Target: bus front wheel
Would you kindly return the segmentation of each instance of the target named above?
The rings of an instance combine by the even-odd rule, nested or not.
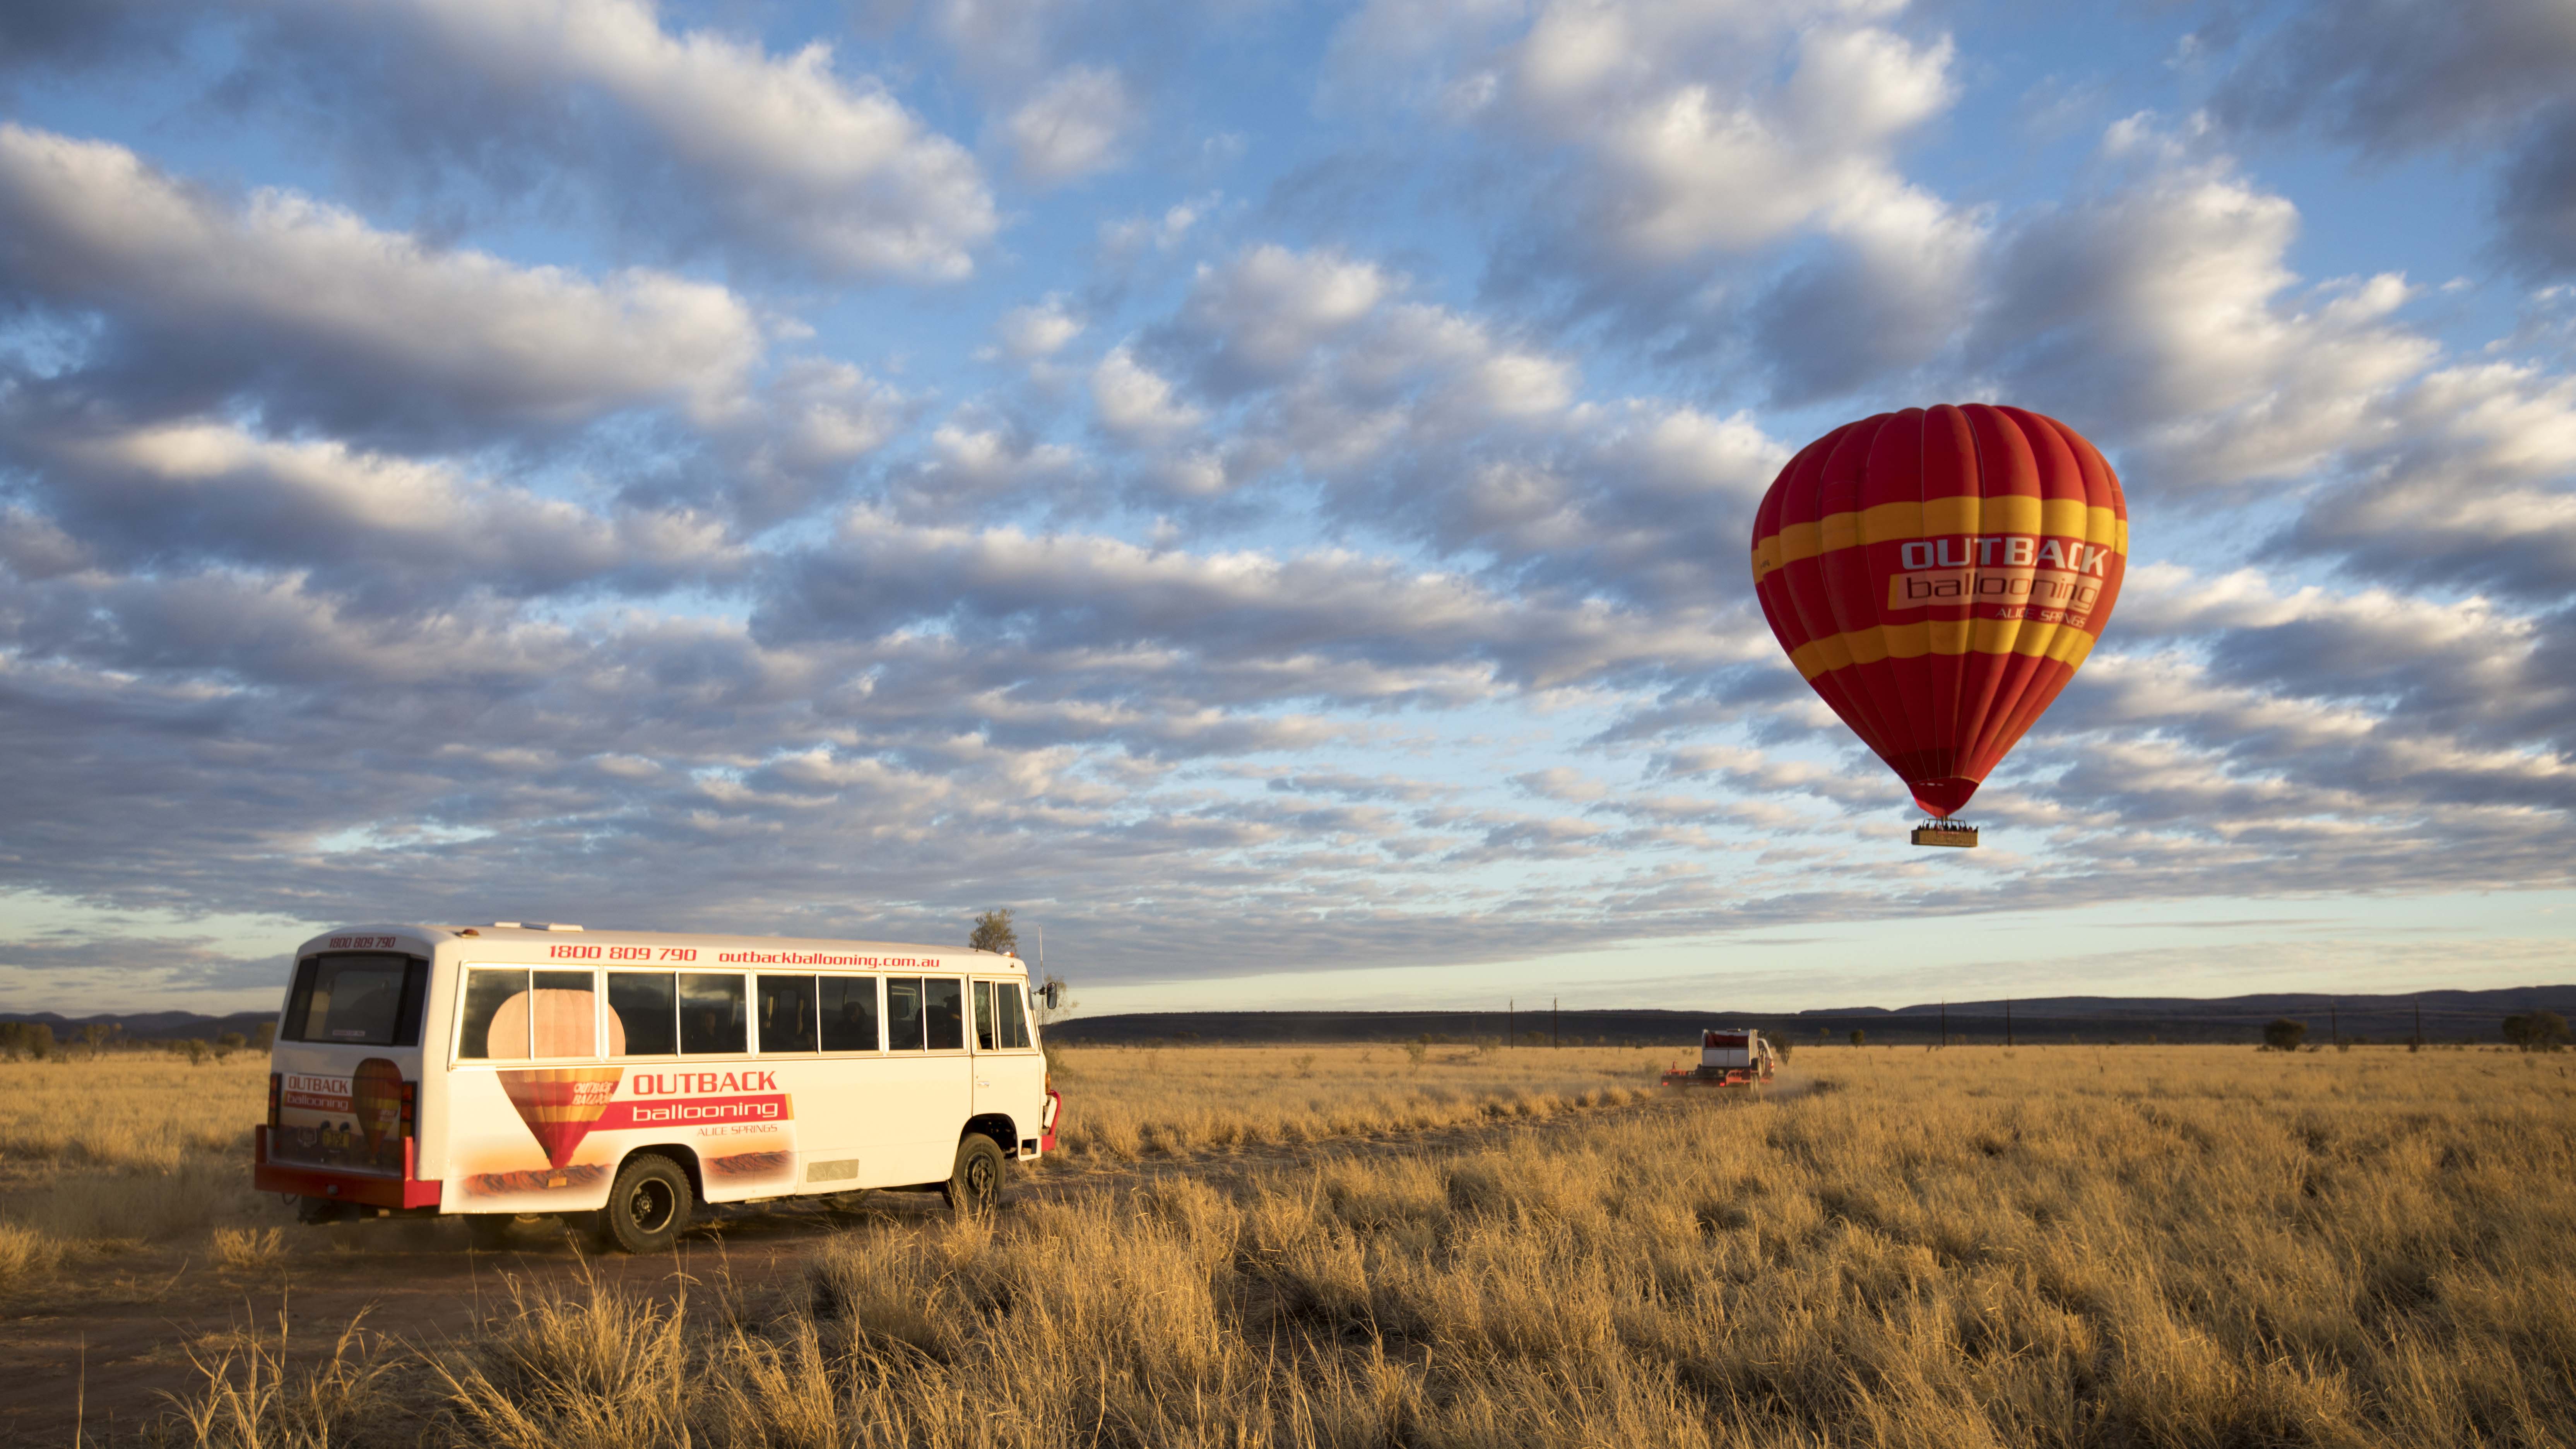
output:
[[[991,1210],[999,1201],[1004,1164],[1000,1148],[989,1138],[977,1133],[966,1136],[959,1145],[952,1176],[941,1188],[950,1207],[961,1215]]]
[[[606,1205],[599,1214],[599,1235],[603,1243],[637,1255],[667,1250],[688,1223],[694,1198],[687,1175],[671,1159],[654,1154],[632,1157],[619,1171]]]

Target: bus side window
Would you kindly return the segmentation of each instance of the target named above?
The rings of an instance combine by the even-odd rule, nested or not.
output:
[[[760,1026],[759,1049],[762,1053],[810,1053],[818,1051],[815,1008],[816,986],[813,976],[784,976],[764,974],[757,977]]]
[[[992,1051],[997,1049],[994,997],[995,992],[994,983],[980,980],[972,983],[976,1044],[978,1050]]]
[[[828,1052],[857,1051],[873,1052],[880,1049],[876,977],[827,976],[820,978],[821,1050]]]
[[[525,1005],[530,973],[525,969],[474,968],[468,971],[458,1049],[460,1059],[526,1059],[530,1054],[530,1017]],[[515,1004],[519,1009],[505,1012],[503,1008]]]
[[[1026,1013],[1024,1007],[1021,984],[1016,981],[996,984],[995,992],[1000,1016],[999,1034],[1003,1047],[1011,1049],[1024,1049],[1030,1046]]]
[[[887,978],[888,1049],[899,1051],[920,1051],[924,1044],[924,1024],[922,1006],[922,981],[918,978]]]
[[[534,974],[534,989],[530,997],[528,1013],[531,1019],[534,1058],[587,1058],[599,1055],[596,1040],[597,1023],[595,981],[591,971],[538,970]]]
[[[608,977],[608,995],[611,1012],[611,1054],[625,1056],[657,1056],[677,1054],[675,977],[670,973],[611,972]]]
[[[923,982],[923,1010],[926,1044],[929,1050],[963,1050],[965,1046],[963,982],[954,978],[926,978]]]
[[[747,1052],[747,1009],[743,977],[737,974],[679,973],[680,1043],[682,1054],[731,1054]]]

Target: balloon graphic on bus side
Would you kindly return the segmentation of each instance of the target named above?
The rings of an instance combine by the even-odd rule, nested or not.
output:
[[[394,1133],[399,1126],[403,1081],[400,1069],[392,1060],[371,1057],[360,1061],[351,1077],[351,1101],[369,1160],[374,1158],[385,1138]]]
[[[600,1118],[623,1073],[613,1066],[501,1071],[498,1075],[506,1095],[547,1155],[550,1169],[565,1169],[578,1146]],[[585,1057],[594,1055],[595,996],[588,990],[541,987],[512,994],[494,1013],[489,1033],[495,1041],[528,1040],[536,1057]],[[606,1055],[622,1055],[627,1047],[621,1019],[612,1011],[608,1016]]]
[[[503,1090],[548,1157],[550,1169],[566,1168],[578,1146],[601,1117],[623,1074],[622,1067],[573,1067],[498,1072]]]
[[[1965,803],[2083,664],[2117,601],[2128,550],[2128,519],[2120,482],[2097,450],[2064,423],[2023,409],[1972,404],[1881,414],[1844,425],[1810,444],[1787,465],[1762,499],[1751,535],[1752,569],[1763,613],[1800,674],[1858,737],[1903,779],[1921,810],[1945,820]]]

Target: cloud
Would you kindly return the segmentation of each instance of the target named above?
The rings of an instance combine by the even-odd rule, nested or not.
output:
[[[2501,248],[2529,275],[2562,277],[2576,274],[2576,103],[2545,113],[2531,128],[2529,140],[2504,169],[2497,204]]]
[[[113,394],[122,409],[166,416],[242,400],[281,426],[310,423],[353,435],[443,436],[489,428],[559,430],[625,407],[670,405],[711,421],[737,405],[764,342],[750,308],[723,287],[633,268],[596,282],[553,267],[521,267],[473,250],[440,250],[291,192],[264,191],[232,204],[168,177],[120,146],[0,124],[0,224],[12,241],[0,258],[0,295],[16,306],[106,322],[73,369],[46,382]]]
[[[1203,386],[1220,395],[1279,380],[1310,360],[1314,349],[1369,314],[1392,289],[1389,279],[1373,265],[1325,253],[1300,253],[1271,243],[1254,247],[1221,267],[1200,267],[1179,320],[1182,328],[1211,345],[1200,366]]]
[[[20,0],[0,9],[0,70],[95,66],[144,49],[166,53],[176,48],[175,33],[185,28],[189,7],[175,0]]]
[[[1025,361],[1052,357],[1082,333],[1086,324],[1061,294],[1050,294],[1038,303],[1015,308],[1004,314],[998,329],[1001,347],[1011,357]]]
[[[1057,185],[1119,165],[1125,143],[1142,118],[1118,72],[1101,66],[1074,65],[1050,78],[1010,115],[1003,128],[1022,176],[1040,185]]]
[[[1328,94],[1339,103],[1383,95],[1429,110],[1483,145],[1491,208],[1508,212],[1488,287],[1557,309],[1565,327],[1602,314],[1674,357],[1741,354],[1747,333],[1785,401],[1842,393],[1932,358],[1970,318],[1971,273],[1983,245],[1984,218],[1904,180],[1896,162],[1903,145],[1956,102],[1955,47],[1946,35],[1912,39],[1889,26],[1902,4],[1671,5],[1644,0],[1562,0],[1530,8],[1382,0],[1346,20],[1336,35]]]
[[[713,521],[687,512],[619,509],[610,515],[463,473],[450,465],[362,451],[334,441],[280,441],[225,423],[200,421],[112,431],[0,428],[0,444],[26,463],[30,494],[43,499],[62,537],[77,538],[87,566],[127,570],[230,566],[297,571],[313,586],[364,599],[370,611],[437,608],[465,588],[516,596],[552,594],[591,584],[647,594],[722,578],[745,567],[745,553]]]
[[[999,222],[990,188],[968,150],[930,128],[874,79],[842,75],[830,44],[816,41],[782,55],[711,30],[669,31],[647,0],[537,0],[524,4],[381,0],[356,10],[297,4],[272,13],[242,90],[278,96],[310,94],[365,170],[463,175],[503,193],[567,184],[632,243],[679,257],[716,245],[738,258],[766,257],[833,276],[941,282],[966,276]]]
[[[1131,348],[1123,345],[1110,351],[1091,372],[1090,387],[1096,418],[1111,435],[1129,443],[1165,442],[1196,426],[1204,415],[1179,399],[1171,382],[1138,362]]]
[[[1977,273],[1991,240],[1983,217],[1945,204],[1922,189],[1880,176],[1855,187],[1839,200],[1828,222],[1832,238],[1775,284],[1753,307],[1753,344],[1774,375],[1776,400],[1791,404],[1852,393],[1892,372],[1923,365],[1941,356],[1975,319],[1982,300]]]
[[[2576,593],[2576,380],[2506,362],[2440,368],[2384,405],[2385,440],[2355,450],[2343,466],[2350,481],[2319,493],[2271,542],[2273,555],[2334,557],[2360,577],[2411,587],[2490,590],[2544,606]]]
[[[2466,0],[2458,5],[2426,6],[2391,0],[2324,0],[2302,6],[2285,22],[2238,49],[2214,90],[2210,109],[2223,123],[2242,130],[2280,132],[2311,129],[2383,158],[2432,149],[2494,148],[2506,156],[2497,203],[2499,248],[2521,269],[2536,276],[2576,273],[2576,170],[2566,160],[2576,136],[2576,104],[2569,103],[2567,77],[2576,73],[2576,14],[2553,0]]]
[[[1059,505],[1081,502],[1077,493],[1086,468],[1085,459],[1071,446],[1041,440],[1015,419],[964,408],[933,430],[925,454],[891,470],[884,492],[895,510],[907,520],[965,521],[1041,499]]]
[[[2550,0],[2468,0],[2433,8],[2395,0],[2325,0],[2296,7],[2288,20],[2244,46],[2218,84],[2211,109],[2229,124],[2271,128],[2316,127],[2346,142],[2391,154],[2510,133],[2534,108],[2564,99],[2567,74],[2576,70],[2576,17]]]
[[[952,637],[984,640],[1028,656],[1115,660],[1152,678],[1183,669],[1205,676],[1205,698],[1270,702],[1322,696],[1377,703],[1413,694],[1454,701],[1506,689],[1552,690],[1620,674],[1684,668],[1731,648],[1683,621],[1659,621],[1585,600],[1499,596],[1460,576],[1408,571],[1383,560],[1326,551],[1282,558],[1252,552],[1194,555],[1095,536],[1032,536],[1010,530],[906,527],[873,513],[852,511],[831,548],[797,558],[753,621],[758,637],[769,644],[882,636],[937,616]]]
[[[2108,145],[2114,156],[2142,148],[2155,154],[2142,175],[2109,193],[2035,215],[2013,231],[1993,260],[1994,292],[1969,343],[1969,357],[2011,397],[2134,449],[2129,462],[2180,488],[2228,485],[2305,471],[2380,430],[2377,402],[2434,360],[2436,344],[2390,321],[2412,290],[2398,273],[2301,289],[2284,262],[2300,221],[2292,202],[2252,186],[2223,162],[2181,158],[2134,119],[2114,128]]]

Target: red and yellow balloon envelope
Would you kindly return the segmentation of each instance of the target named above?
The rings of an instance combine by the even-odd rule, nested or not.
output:
[[[1972,404],[1881,414],[1839,427],[1802,450],[1776,479],[1760,504],[1752,534],[1752,569],[1763,612],[1799,672],[1844,722],[1904,780],[1921,810],[1947,820],[2058,695],[2089,654],[2117,599],[2128,549],[2127,513],[2119,481],[2098,451],[2066,424],[2022,409]]]

